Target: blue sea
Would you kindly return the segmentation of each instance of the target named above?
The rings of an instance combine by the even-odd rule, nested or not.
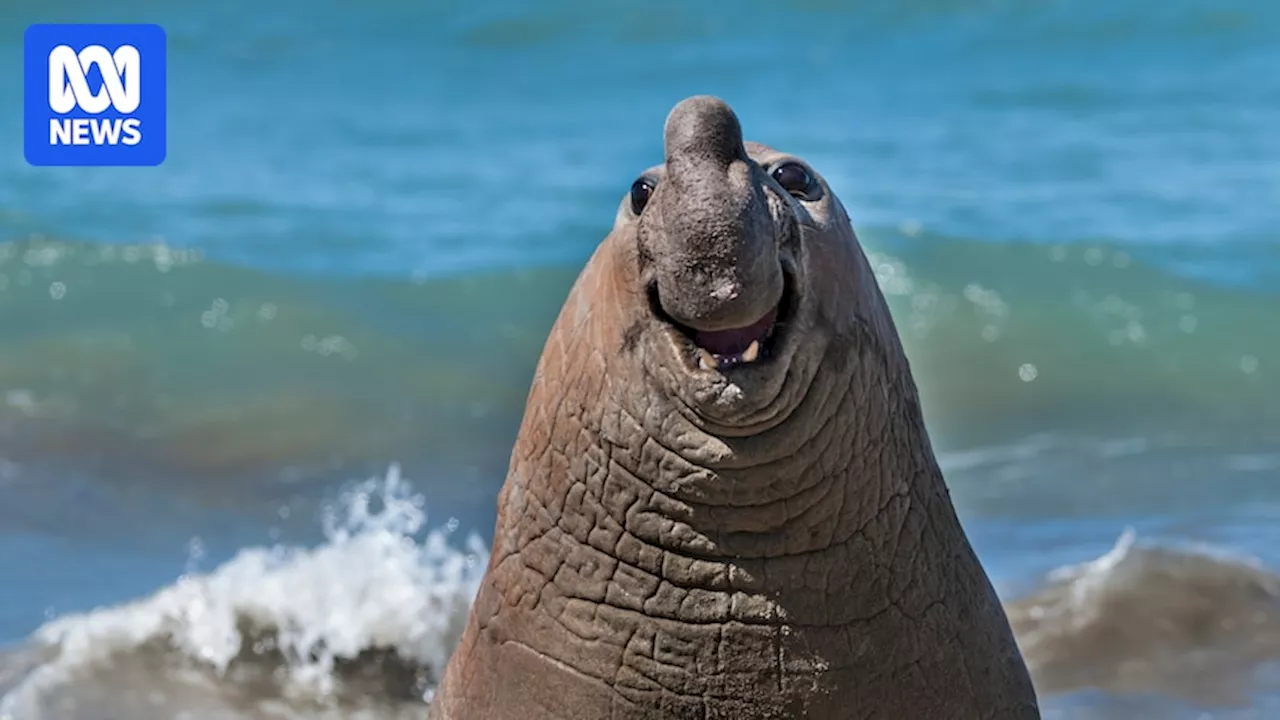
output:
[[[8,0],[0,5],[0,716],[3,720],[421,718],[484,566],[496,501],[540,346],[576,273],[611,226],[616,206],[639,170],[660,161],[665,113],[689,94],[716,93],[735,107],[748,137],[808,158],[842,196],[889,300],[922,392],[929,428],[963,522],[1008,607],[1048,718],[1277,718],[1280,706],[1280,4],[1261,0],[1087,2],[1083,0],[743,0],[730,6],[679,2],[302,0],[204,2]],[[158,22],[168,31],[168,158],[160,168],[30,168],[22,158],[21,39],[30,22]]]

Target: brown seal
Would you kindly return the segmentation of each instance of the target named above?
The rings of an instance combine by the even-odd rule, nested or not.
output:
[[[924,428],[917,392],[890,313],[840,202],[805,161],[759,144],[744,144],[737,116],[717,98],[698,96],[679,103],[666,120],[664,164],[643,173],[621,204],[613,229],[581,272],[544,346],[502,492],[491,559],[463,635],[436,695],[430,717],[439,720],[823,719],[874,718],[914,720],[1039,718],[1035,693],[998,598],[958,522]]]

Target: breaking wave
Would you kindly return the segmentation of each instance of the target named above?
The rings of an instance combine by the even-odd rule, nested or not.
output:
[[[109,717],[156,718],[398,717],[420,712],[457,639],[487,559],[487,546],[473,534],[457,547],[449,541],[457,529],[454,521],[425,533],[425,505],[393,466],[385,477],[368,480],[347,491],[325,516],[326,542],[313,549],[279,547],[246,549],[209,574],[189,574],[152,596],[136,602],[56,619],[38,630],[27,645],[0,658],[0,718],[7,720],[72,720]]]
[[[1128,529],[1109,553],[1091,561],[1051,571],[1042,587],[1007,605],[1011,623],[1040,695],[1046,699],[1077,693],[1074,711],[1060,717],[1181,717],[1187,711],[1195,718],[1280,717],[1280,576],[1256,559],[1204,546],[1179,547],[1142,542]]]

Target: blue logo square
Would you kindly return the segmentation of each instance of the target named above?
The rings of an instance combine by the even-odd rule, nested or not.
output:
[[[24,39],[24,153],[29,164],[36,166],[158,166],[166,157],[166,33],[155,24],[38,24],[28,27]]]

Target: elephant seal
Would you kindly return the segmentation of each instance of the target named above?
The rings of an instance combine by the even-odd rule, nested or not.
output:
[[[434,720],[849,719],[1038,719],[1037,699],[1001,605],[957,518],[923,424],[917,391],[888,308],[843,207],[822,177],[801,159],[756,143],[745,143],[736,114],[719,98],[697,96],[678,103],[665,123],[665,163],[642,173],[620,205],[613,229],[581,271],[554,325],[537,366],[498,508],[491,558],[458,647],[451,658],[429,713]]]

